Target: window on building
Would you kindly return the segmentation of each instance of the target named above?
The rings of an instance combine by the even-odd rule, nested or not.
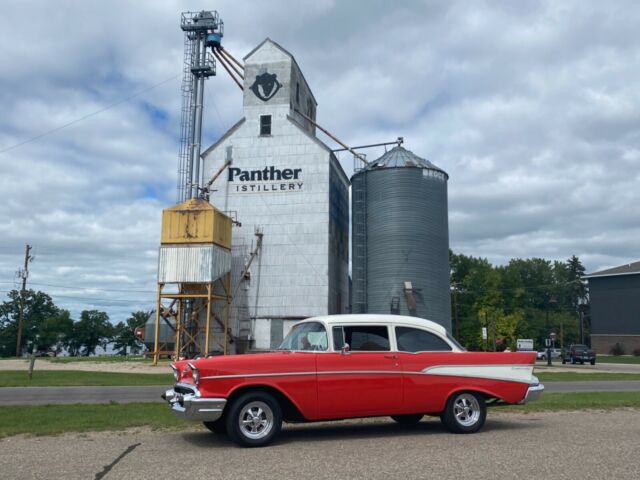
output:
[[[405,327],[396,327],[395,331],[399,351],[410,352],[435,351],[452,351],[451,347],[442,339],[431,333],[420,329]]]
[[[299,104],[300,102],[300,92],[299,83],[296,83],[296,104]]]
[[[261,115],[260,118],[260,135],[263,136],[267,136],[271,135],[271,115]]]

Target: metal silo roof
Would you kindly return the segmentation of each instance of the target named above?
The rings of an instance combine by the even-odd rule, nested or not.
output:
[[[412,152],[400,146],[396,146],[374,161],[368,164],[364,170],[374,170],[384,168],[415,167],[438,171],[445,175],[448,179],[448,174],[443,170],[435,165],[431,162],[416,155]]]

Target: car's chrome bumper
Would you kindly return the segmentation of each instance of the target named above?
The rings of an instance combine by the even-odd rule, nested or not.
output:
[[[185,420],[208,421],[215,421],[221,417],[227,400],[223,398],[202,398],[198,389],[193,385],[178,383],[173,388],[166,391],[162,396],[169,404],[171,408],[177,416]]]
[[[525,404],[532,401],[538,400],[542,394],[544,390],[544,385],[539,382],[536,376],[533,376],[534,381],[529,387],[523,399],[519,404]]]

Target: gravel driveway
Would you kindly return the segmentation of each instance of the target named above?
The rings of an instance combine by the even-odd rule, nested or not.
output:
[[[640,410],[618,410],[607,412],[552,412],[523,414],[491,411],[483,432],[473,435],[457,435],[446,433],[437,419],[429,419],[412,428],[402,427],[387,419],[382,419],[287,426],[274,446],[261,449],[242,449],[194,424],[184,431],[151,431],[147,429],[87,434],[69,434],[59,437],[13,437],[0,441],[0,470],[3,478],[126,479],[189,478],[231,479],[403,479],[515,479],[538,478],[567,479],[586,478],[591,479],[636,478],[640,469]]]

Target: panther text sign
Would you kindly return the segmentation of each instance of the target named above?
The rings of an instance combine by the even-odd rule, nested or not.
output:
[[[228,177],[228,182],[232,187],[230,191],[240,193],[279,192],[301,191],[304,184],[301,178],[302,168],[287,168],[281,169],[271,165],[261,169],[247,170],[235,167],[229,168]]]

